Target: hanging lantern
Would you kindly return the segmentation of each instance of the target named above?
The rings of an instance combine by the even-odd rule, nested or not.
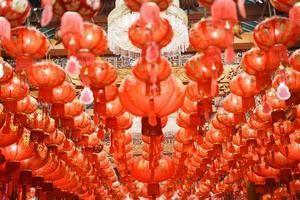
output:
[[[41,22],[42,26],[45,26],[49,24],[51,20],[53,15],[60,18],[65,12],[69,11],[78,12],[84,19],[88,19],[92,18],[97,15],[102,6],[102,4],[100,0],[82,0],[78,1],[70,0],[67,1],[63,0],[57,0],[53,1],[49,0],[42,0],[42,4],[43,10]]]
[[[170,76],[167,80],[160,83],[161,86],[160,95],[154,95],[150,97],[146,95],[146,85],[131,76],[126,79],[121,86],[120,91],[120,100],[125,109],[129,112],[135,115],[144,117],[149,116],[152,125],[156,124],[155,117],[164,117],[172,113],[178,109],[181,105],[183,101],[184,97],[184,88],[182,84],[179,80],[172,76]]]
[[[3,0],[0,9],[0,16],[2,16],[6,18],[10,23],[13,27],[19,26],[23,24],[29,16],[31,11],[31,7],[29,2],[27,1],[29,0]]]
[[[132,24],[128,31],[128,34],[129,38],[133,45],[143,50],[146,50],[149,44],[149,42],[151,42],[155,43],[158,47],[160,49],[164,47],[171,42],[172,36],[173,38],[173,33],[172,28],[168,20],[164,19],[160,19],[158,23],[151,27],[151,31],[147,26],[145,26],[143,21],[140,19],[138,20]]]
[[[273,7],[282,12],[284,12],[288,13],[289,11],[298,0],[271,0],[270,3],[271,3]]]
[[[65,81],[66,75],[63,69],[62,68],[51,61],[45,61],[34,64],[32,67],[28,68],[26,72],[29,83],[35,87],[37,87],[42,90],[45,90],[54,88],[59,86]]]
[[[169,6],[171,4],[171,0],[153,0],[149,1],[139,0],[125,0],[125,3],[127,7],[131,10],[135,12],[139,12],[141,7],[143,3],[148,2],[152,2],[156,4],[157,4],[157,5],[160,9],[162,11],[166,10]]]
[[[289,60],[290,62],[290,64],[294,70],[299,71],[300,71],[300,50],[295,50],[297,51],[294,51],[292,55],[291,55]]]
[[[7,54],[16,59],[16,71],[19,72],[26,69],[32,67],[34,59],[40,59],[44,57],[48,52],[50,45],[48,40],[46,36],[35,28],[33,27],[27,27],[21,26],[11,30],[11,35],[10,39],[4,39],[2,42],[3,47],[7,53]]]
[[[76,92],[74,86],[70,83],[65,81],[62,85],[59,86],[52,89],[52,92],[51,92],[44,90],[40,90],[39,93],[39,97],[40,101],[47,103],[58,104],[63,104],[68,103],[72,101],[76,98]]]
[[[299,29],[293,28],[290,23],[288,19],[283,17],[276,16],[267,19],[258,24],[255,28],[253,32],[253,36],[255,41],[257,45],[260,49],[267,50],[277,45],[282,45],[286,47],[287,48],[292,46],[296,43],[299,38],[297,36],[299,33]]]
[[[233,78],[230,83],[229,87],[231,92],[236,95],[242,97],[242,101],[243,107],[253,107],[254,105],[254,95],[258,94],[259,90],[260,89],[258,89],[260,85],[257,85],[256,80],[254,76],[251,76],[245,73],[241,73]]]
[[[29,91],[29,87],[25,82],[20,80],[17,76],[14,76],[9,82],[2,84],[1,83],[0,92],[0,99],[3,101],[18,101],[23,99],[27,96]]]
[[[71,57],[73,56],[77,58],[82,66],[82,67],[86,67],[87,64],[92,63],[95,59],[95,57],[101,54],[107,49],[107,45],[106,34],[104,30],[101,27],[94,24],[80,21],[80,17],[72,13],[66,13],[64,19],[71,14],[70,17],[74,27],[65,27],[70,26],[68,21],[62,23],[61,28],[61,38],[63,43],[65,47],[68,51],[68,56]],[[72,21],[73,17],[78,21]]]

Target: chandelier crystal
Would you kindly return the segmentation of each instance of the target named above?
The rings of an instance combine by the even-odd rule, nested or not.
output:
[[[128,30],[131,25],[139,18],[139,13],[135,12],[131,12],[126,6],[123,0],[116,0],[116,9],[112,10],[108,17],[108,31],[107,29],[108,44],[111,51],[115,54],[120,55],[124,57],[130,57],[135,58],[139,56],[141,50],[133,45],[132,44],[128,37]],[[173,57],[177,56],[186,51],[189,45],[188,26],[188,19],[186,13],[179,6],[179,0],[173,0],[173,2],[169,8],[165,11],[161,13],[161,17],[168,19],[173,29],[174,33],[171,43],[162,49],[162,54],[167,57]]]

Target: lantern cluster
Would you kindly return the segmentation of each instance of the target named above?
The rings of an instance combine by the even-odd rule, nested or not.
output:
[[[64,68],[49,60],[43,60],[49,50],[50,43],[45,35],[33,27],[23,26],[15,26],[15,21],[10,18],[13,14],[3,14],[0,22],[10,27],[15,27],[1,36],[2,45],[7,55],[15,59],[15,69],[1,58],[0,88],[0,174],[1,190],[6,192],[0,194],[1,198],[12,198],[16,195],[24,199],[31,195],[43,199],[50,195],[57,198],[66,198],[95,199],[97,195],[104,198],[123,197],[123,190],[118,183],[118,178],[111,163],[103,149],[101,140],[104,136],[104,121],[106,126],[113,117],[120,116],[117,131],[128,129],[131,125],[128,116],[124,114],[124,110],[117,99],[118,90],[116,86],[112,85],[116,78],[116,70],[109,64],[95,58],[106,49],[106,43],[105,32],[99,27],[93,24],[83,22],[82,18],[75,13],[67,13],[65,18],[72,17],[79,19],[82,32],[73,32],[67,27],[61,33],[62,40],[69,53],[69,57],[74,57],[78,60],[79,72],[80,77],[85,86],[91,87],[95,97],[95,107],[99,106],[98,113],[102,113],[100,121],[97,115],[94,120],[85,110],[86,97],[82,94],[78,99],[76,88],[68,77],[70,70]],[[14,6],[15,2],[5,1],[9,5]],[[94,65],[88,69],[90,64]],[[107,105],[107,101],[112,103]]]

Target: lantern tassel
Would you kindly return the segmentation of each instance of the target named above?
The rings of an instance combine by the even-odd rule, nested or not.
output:
[[[236,6],[235,2],[232,0],[215,0],[211,8],[211,13],[213,21],[223,20],[226,22],[228,22],[232,25],[236,24],[238,22]]]
[[[42,0],[42,4],[43,10],[41,20],[41,26],[47,26],[50,22],[53,16],[52,5],[52,0]]]
[[[240,15],[244,18],[246,18],[246,13],[245,4],[245,0],[238,0],[237,3],[237,4],[239,11]]]
[[[152,26],[159,23],[160,21],[160,10],[158,6],[154,3],[148,2],[146,3],[145,3],[141,6],[140,13],[141,14],[140,17],[141,22],[145,25],[149,25]]]
[[[293,27],[300,26],[300,2],[296,3],[293,7],[293,8],[290,9],[289,14],[289,19],[292,26]]]
[[[227,48],[226,51],[226,62],[230,64],[234,62],[234,59],[235,55],[234,50],[232,46],[231,46]]]
[[[0,17],[0,38],[1,40],[5,39],[10,40],[11,32],[11,26],[7,19],[4,17]]]
[[[61,21],[61,27],[60,32],[61,30],[61,35],[63,35],[67,33],[76,34],[77,34],[80,36],[82,36],[84,32],[83,20],[79,13],[75,13],[77,12],[72,12],[68,11],[62,16]]]
[[[157,61],[160,55],[160,52],[158,46],[153,42],[147,47],[146,52],[146,61],[149,63],[153,63]]]

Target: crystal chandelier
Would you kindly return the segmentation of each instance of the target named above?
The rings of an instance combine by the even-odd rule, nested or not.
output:
[[[139,17],[139,13],[131,12],[126,6],[123,0],[116,0],[116,9],[112,10],[108,17],[108,27],[107,34],[109,46],[110,49],[114,54],[123,56],[124,57],[129,57],[134,58],[138,57],[141,50],[132,45],[128,37],[128,29]],[[167,10],[161,13],[161,17],[168,19],[173,29],[174,33],[171,43],[162,49],[162,54],[167,57],[174,57],[179,55],[184,52],[188,48],[189,44],[188,27],[188,19],[186,13],[179,6],[179,0],[173,0],[173,2]]]

